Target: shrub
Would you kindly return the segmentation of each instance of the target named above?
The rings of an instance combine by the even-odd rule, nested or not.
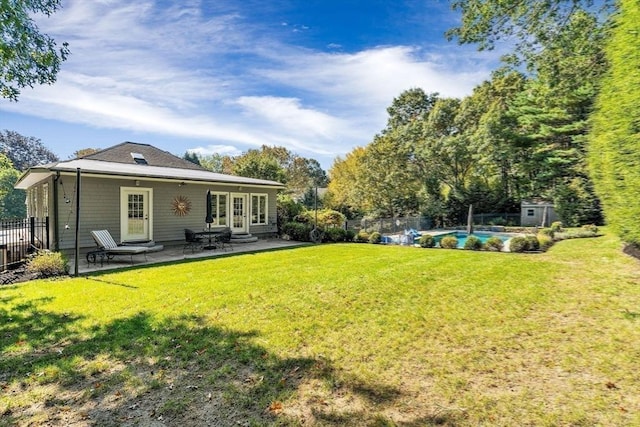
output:
[[[492,251],[502,251],[504,245],[502,240],[499,237],[493,236],[486,241],[485,246],[487,250]]]
[[[350,242],[354,241],[356,236],[356,234],[352,229],[351,231],[350,229],[345,231],[345,241]]]
[[[538,251],[540,248],[540,244],[537,237],[534,235],[528,235],[525,237],[527,244],[527,249],[525,250],[532,251]]]
[[[553,238],[547,235],[543,234],[538,234],[537,238],[539,243],[539,249],[542,251],[546,251],[552,246],[553,246],[554,242]]]
[[[310,224],[295,222],[289,222],[284,224],[282,228],[282,232],[287,235],[293,240],[307,242],[305,241],[310,241],[310,233],[314,227]]]
[[[420,247],[425,248],[433,248],[435,245],[435,240],[432,235],[427,234],[423,234],[419,239],[419,243]]]
[[[598,227],[594,224],[589,224],[587,225],[583,225],[582,228],[583,231],[590,232],[594,234],[597,234],[599,230],[598,231]]]
[[[326,229],[332,227],[343,227],[346,219],[343,214],[337,211],[328,209],[323,209],[317,211],[318,228],[322,228]],[[312,224],[315,224],[316,214],[316,210],[304,210],[295,217],[296,221]]]
[[[369,243],[376,244],[377,244],[381,243],[382,239],[382,237],[381,233],[377,232],[373,232],[369,237]]]
[[[68,263],[64,256],[59,252],[52,252],[45,250],[38,252],[30,258],[27,264],[27,271],[35,274],[39,277],[52,277],[68,274]]]
[[[543,228],[538,231],[538,234],[550,237],[552,239],[554,238],[554,234],[555,234],[554,230],[550,228]]]
[[[551,224],[551,229],[554,233],[563,231],[562,227],[563,225],[561,221],[556,221]]]
[[[482,248],[482,244],[481,240],[477,237],[472,235],[469,235],[466,240],[464,245],[464,249],[469,250],[481,250]]]
[[[369,233],[364,230],[360,230],[357,234],[354,239],[355,242],[360,243],[368,243],[369,241]]]
[[[511,238],[510,241],[509,245],[511,253],[512,252],[524,252],[528,250],[528,243],[525,237],[519,236]]]
[[[343,228],[335,227],[331,227],[325,230],[325,240],[331,242],[343,242],[346,240],[346,236],[347,232]]]
[[[442,248],[449,249],[453,249],[457,248],[458,244],[458,239],[454,236],[444,236],[440,241],[440,247]]]

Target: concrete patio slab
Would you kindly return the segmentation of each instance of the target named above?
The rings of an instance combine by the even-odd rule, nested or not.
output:
[[[101,264],[100,261],[93,263],[87,262],[86,255],[87,251],[81,252],[80,259],[78,265],[79,274],[87,274],[92,272],[114,270],[139,266],[191,259],[215,258],[216,257],[278,249],[292,248],[309,245],[309,243],[277,239],[262,239],[251,243],[241,243],[233,244],[231,249],[200,250],[193,252],[189,249],[184,250],[184,244],[174,245],[165,245],[163,250],[156,252],[150,252],[146,254],[146,260],[144,255],[137,255],[133,257],[133,264],[130,256],[116,256],[112,260],[106,261]],[[69,261],[70,273],[73,274],[75,270],[75,261],[72,256]]]

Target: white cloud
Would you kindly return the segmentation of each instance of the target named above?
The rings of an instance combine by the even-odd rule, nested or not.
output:
[[[204,17],[200,1],[181,2],[164,9],[152,1],[107,0],[101,1],[68,0],[62,10],[39,25],[58,40],[69,40],[72,54],[63,67],[56,84],[23,91],[19,103],[0,103],[0,109],[29,115],[104,128],[135,131],[207,141],[209,146],[187,141],[192,148],[180,147],[175,151],[233,153],[264,144],[282,145],[305,156],[319,155],[328,158],[348,152],[353,146],[366,144],[386,123],[386,107],[404,90],[417,87],[446,96],[464,96],[490,72],[477,57],[469,67],[458,58],[434,48],[427,51],[411,46],[383,46],[352,53],[327,53],[284,44],[235,12]],[[328,47],[334,51],[341,46],[333,44]]]
[[[187,150],[190,152],[195,153],[199,155],[204,156],[216,154],[233,156],[241,154],[243,151],[234,146],[226,145],[208,145],[206,146],[200,146]]]

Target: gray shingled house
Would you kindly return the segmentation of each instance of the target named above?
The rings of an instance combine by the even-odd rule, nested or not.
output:
[[[108,229],[117,242],[140,242],[153,241],[164,244],[184,242],[184,228],[200,231],[206,228],[206,192],[211,191],[212,229],[230,227],[236,236],[263,235],[276,232],[276,193],[284,186],[279,182],[213,173],[195,164],[147,144],[125,142],[80,158],[33,167],[24,173],[14,187],[26,190],[28,216],[39,218],[49,217],[51,247],[55,250],[67,251],[75,248],[76,188],[77,171],[80,170],[79,237],[79,248],[96,247],[89,231],[103,229]]]

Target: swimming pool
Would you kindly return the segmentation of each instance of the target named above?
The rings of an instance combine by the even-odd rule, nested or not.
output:
[[[463,231],[452,231],[454,232],[433,236],[437,246],[439,246],[440,241],[443,237],[452,236],[458,238],[458,248],[464,248],[464,246],[468,236],[468,233]],[[488,232],[477,231],[472,233],[472,235],[480,239],[483,244],[491,237],[498,237],[503,242],[509,240],[512,236],[504,233]]]

